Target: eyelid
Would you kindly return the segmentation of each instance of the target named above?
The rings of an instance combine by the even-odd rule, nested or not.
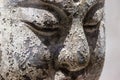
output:
[[[38,35],[47,36],[51,36],[57,33],[59,29],[57,27],[55,28],[44,28],[40,27],[40,24],[39,26],[35,24],[32,22],[30,22],[22,20],[22,22],[24,22],[28,28]]]
[[[20,7],[28,7],[40,9],[44,9],[54,14],[54,17],[55,15],[57,19],[58,18],[60,24],[65,24],[69,23],[69,20],[67,15],[62,9],[57,6],[53,4],[47,3],[39,0],[35,0],[35,2],[33,2],[29,0],[25,1],[22,1],[20,2],[15,6]]]
[[[85,27],[87,25],[92,25],[90,26],[95,25],[97,25],[102,19],[104,15],[103,10],[103,8],[102,8],[98,10],[93,14],[93,16],[84,22]]]

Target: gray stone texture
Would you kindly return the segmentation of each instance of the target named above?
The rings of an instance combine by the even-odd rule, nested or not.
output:
[[[105,33],[104,22],[104,0],[1,0],[0,3],[0,76],[1,80],[98,80],[102,70],[104,61],[105,49],[105,38],[104,31]]]

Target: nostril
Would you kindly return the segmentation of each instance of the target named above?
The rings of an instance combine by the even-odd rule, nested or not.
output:
[[[61,64],[61,65],[66,68],[70,67],[69,66],[68,64],[64,63]]]
[[[74,2],[78,2],[80,0],[73,0]]]
[[[77,51],[79,58],[79,63],[82,64],[86,64],[86,60],[84,55],[79,51]]]

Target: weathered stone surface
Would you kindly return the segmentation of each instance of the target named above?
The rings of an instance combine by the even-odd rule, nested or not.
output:
[[[7,80],[98,80],[101,73],[103,67],[105,50],[104,19],[104,0],[1,0],[0,7],[0,79]]]

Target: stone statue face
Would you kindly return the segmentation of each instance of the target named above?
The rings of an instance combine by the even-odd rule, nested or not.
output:
[[[29,77],[33,80],[36,80],[39,74],[39,80],[47,78],[46,79],[48,80],[48,76],[54,76],[57,71],[60,71],[65,77],[67,76],[74,80],[83,80],[81,79],[88,80],[93,80],[97,80],[98,79],[101,72],[104,60],[104,34],[103,13],[103,9],[104,1],[102,0],[5,0],[7,1],[3,1],[3,7],[1,7],[1,12],[0,10],[2,17],[0,18],[1,20],[1,29],[3,32],[4,36],[2,39],[7,41],[2,44],[3,47],[5,47],[1,49],[5,56],[8,56],[13,55],[10,58],[1,60],[4,64],[6,60],[7,61],[13,60],[13,65],[7,64],[9,65],[4,65],[0,68],[3,69],[2,67],[6,66],[9,67],[5,70],[5,74],[6,72],[12,75],[11,71],[7,72],[7,70],[11,70],[11,66],[12,66],[15,73],[14,75],[19,75],[19,79],[23,74],[28,76]],[[40,73],[45,71],[46,69],[46,73],[44,75]],[[50,70],[53,70],[53,73],[49,73]],[[6,13],[10,15],[7,15],[7,16],[3,13]],[[11,53],[12,54],[7,55],[7,53]],[[15,70],[20,70],[17,72],[15,72]],[[90,76],[92,75],[96,76],[94,77]],[[18,73],[21,71],[22,74]],[[32,70],[32,72],[29,71]],[[7,52],[6,51],[7,48]]]

